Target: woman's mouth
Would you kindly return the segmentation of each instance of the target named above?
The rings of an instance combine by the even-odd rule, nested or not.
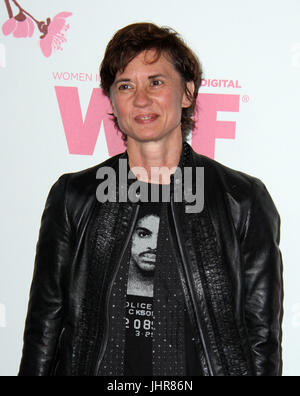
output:
[[[142,114],[144,115],[139,115],[134,118],[137,123],[142,124],[146,124],[154,122],[159,116],[156,114]]]

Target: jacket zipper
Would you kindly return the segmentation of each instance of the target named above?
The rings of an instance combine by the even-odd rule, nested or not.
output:
[[[214,373],[210,357],[209,356],[204,338],[204,335],[202,330],[201,321],[198,311],[196,308],[196,301],[192,284],[192,282],[188,268],[188,265],[185,257],[180,239],[180,236],[178,226],[176,222],[176,218],[174,210],[173,193],[172,191],[171,196],[171,208],[174,225],[176,233],[176,237],[178,244],[185,274],[192,301],[192,303],[196,317],[196,321],[201,339],[207,363],[210,376],[214,376]]]
[[[95,375],[98,376],[99,374],[100,366],[102,362],[106,349],[108,341],[109,333],[109,306],[111,295],[112,289],[118,272],[124,255],[131,237],[134,230],[135,225],[136,221],[139,211],[140,205],[137,205],[135,209],[134,217],[127,237],[117,264],[115,271],[113,275],[112,281],[108,289],[107,295],[106,314],[106,324],[104,342],[102,343],[98,357],[97,363],[95,371]]]

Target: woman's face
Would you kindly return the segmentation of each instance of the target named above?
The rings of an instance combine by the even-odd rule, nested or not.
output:
[[[128,142],[131,138],[141,142],[158,141],[175,132],[181,131],[181,115],[183,107],[189,107],[191,104],[186,95],[183,83],[180,75],[167,58],[163,54],[155,63],[149,63],[155,58],[155,52],[152,50],[143,52],[137,56],[130,62],[122,73],[118,72],[110,91],[110,97],[114,113],[118,120],[119,127],[128,137]],[[191,90],[192,83],[188,83]]]

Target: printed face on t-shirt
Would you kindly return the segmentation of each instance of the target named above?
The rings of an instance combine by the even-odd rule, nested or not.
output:
[[[157,251],[157,242],[159,227],[159,217],[155,215],[147,215],[139,220],[135,229],[132,239],[132,243],[131,258],[133,262],[142,272],[151,273],[155,270],[156,257]]]

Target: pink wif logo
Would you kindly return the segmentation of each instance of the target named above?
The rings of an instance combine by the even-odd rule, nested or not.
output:
[[[83,118],[79,95],[78,88],[74,87],[66,87],[56,86],[55,89],[63,125],[70,154],[85,155],[93,155],[95,147],[99,134],[102,122],[103,122],[109,156],[113,156],[126,150],[126,148],[121,138],[121,133],[117,133],[110,115],[108,114],[112,112],[109,100],[100,88],[93,89],[85,118]],[[214,159],[215,151],[215,145],[216,139],[235,139],[236,121],[217,121],[217,114],[219,111],[232,112],[239,112],[240,95],[199,93],[197,101],[197,109],[195,117],[196,127],[192,134],[192,145],[194,150],[199,153]]]

